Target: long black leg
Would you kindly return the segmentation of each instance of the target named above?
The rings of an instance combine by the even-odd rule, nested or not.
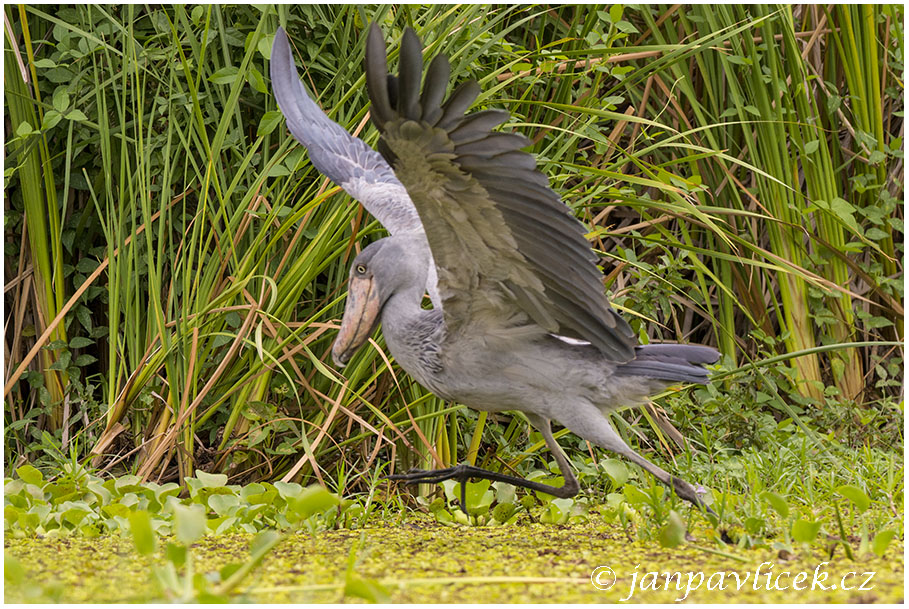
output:
[[[561,487],[556,487],[497,472],[487,470],[467,464],[461,464],[453,467],[436,470],[425,470],[415,469],[403,474],[398,474],[386,476],[389,480],[399,481],[409,485],[423,483],[435,484],[447,480],[456,480],[461,483],[462,497],[461,496],[462,507],[466,508],[464,491],[467,479],[485,479],[509,484],[519,487],[542,492],[558,497],[567,498],[577,494],[577,485],[566,484]]]
[[[565,482],[563,486],[557,487],[531,481],[518,477],[491,471],[465,464],[438,470],[423,470],[415,469],[403,474],[390,475],[385,478],[409,484],[428,483],[432,484],[452,479],[461,482],[461,508],[467,515],[466,494],[466,483],[468,479],[485,479],[509,484],[518,487],[541,492],[561,498],[571,498],[579,492],[579,485],[567,459],[552,435],[549,421],[536,415],[527,415],[530,421],[542,434],[546,443],[556,460]]]

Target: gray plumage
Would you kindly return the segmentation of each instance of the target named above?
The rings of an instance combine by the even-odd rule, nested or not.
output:
[[[549,429],[553,419],[588,441],[615,452],[644,467],[688,501],[702,506],[697,493],[688,483],[660,469],[630,449],[608,422],[608,413],[646,402],[648,395],[675,382],[707,383],[706,364],[716,361],[719,353],[708,347],[668,344],[638,345],[630,326],[608,305],[596,257],[584,238],[586,230],[549,186],[531,155],[520,150],[530,142],[521,134],[491,131],[509,118],[501,109],[465,114],[481,90],[473,80],[461,84],[446,98],[450,69],[447,57],[435,56],[424,75],[420,41],[409,28],[403,36],[397,77],[388,73],[384,42],[378,26],[371,26],[367,40],[366,75],[373,121],[381,133],[378,154],[326,117],[307,94],[298,77],[283,29],[276,35],[270,69],[276,96],[293,135],[308,148],[313,164],[357,199],[387,227],[391,235],[366,247],[352,264],[347,307],[332,354],[341,366],[365,340],[380,317],[388,348],[402,368],[437,395],[485,411],[521,410],[544,437],[565,478],[565,486],[557,488],[467,466],[393,476],[409,482],[435,482],[449,478],[485,477],[564,497],[577,493],[577,479]],[[430,289],[434,310],[421,308],[424,287]]]

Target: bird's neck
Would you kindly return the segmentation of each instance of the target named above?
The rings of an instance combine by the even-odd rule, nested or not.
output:
[[[437,360],[440,336],[441,312],[421,309],[423,291],[421,287],[393,294],[384,305],[382,313],[382,330],[387,347],[400,366],[423,385],[432,388],[432,375],[438,368]]]
[[[383,307],[381,316],[383,331],[386,335],[386,341],[388,342],[388,334],[401,336],[410,332],[414,324],[418,323],[421,317],[427,312],[421,308],[421,304],[423,296],[423,287],[421,285],[396,291],[388,299]]]

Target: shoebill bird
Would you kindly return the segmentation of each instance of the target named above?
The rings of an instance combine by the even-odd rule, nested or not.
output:
[[[639,345],[632,330],[607,301],[597,260],[585,238],[585,230],[537,169],[534,156],[521,150],[531,143],[520,134],[493,130],[510,118],[507,112],[495,109],[467,112],[480,91],[476,81],[464,81],[446,96],[451,69],[446,56],[437,55],[424,70],[421,43],[412,29],[403,33],[397,77],[388,73],[385,45],[379,27],[373,23],[368,34],[365,68],[372,121],[381,133],[377,152],[328,118],[307,93],[298,76],[285,31],[277,30],[270,65],[273,90],[293,136],[306,147],[313,165],[362,204],[391,234],[365,247],[352,263],[344,317],[331,354],[342,367],[381,321],[387,347],[402,368],[434,394],[484,412],[521,411],[541,434],[560,468],[565,485],[556,487],[466,465],[433,471],[419,470],[388,477],[410,483],[460,480],[462,495],[467,478],[491,479],[564,498],[576,495],[580,487],[566,456],[552,435],[551,422],[557,422],[582,438],[636,463],[692,504],[707,509],[691,484],[659,468],[630,448],[609,423],[610,412],[643,404],[649,395],[675,383],[708,383],[706,365],[717,361],[718,353],[710,347],[674,344]],[[421,308],[424,293],[428,292],[434,308]]]

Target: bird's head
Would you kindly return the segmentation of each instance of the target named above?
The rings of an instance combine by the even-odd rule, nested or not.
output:
[[[425,237],[421,234],[405,234],[385,238],[370,244],[355,259],[350,269],[347,300],[341,326],[332,348],[332,355],[336,365],[343,367],[357,350],[364,344],[372,333],[388,300],[396,293],[412,292],[418,304],[425,290],[429,256]]]

